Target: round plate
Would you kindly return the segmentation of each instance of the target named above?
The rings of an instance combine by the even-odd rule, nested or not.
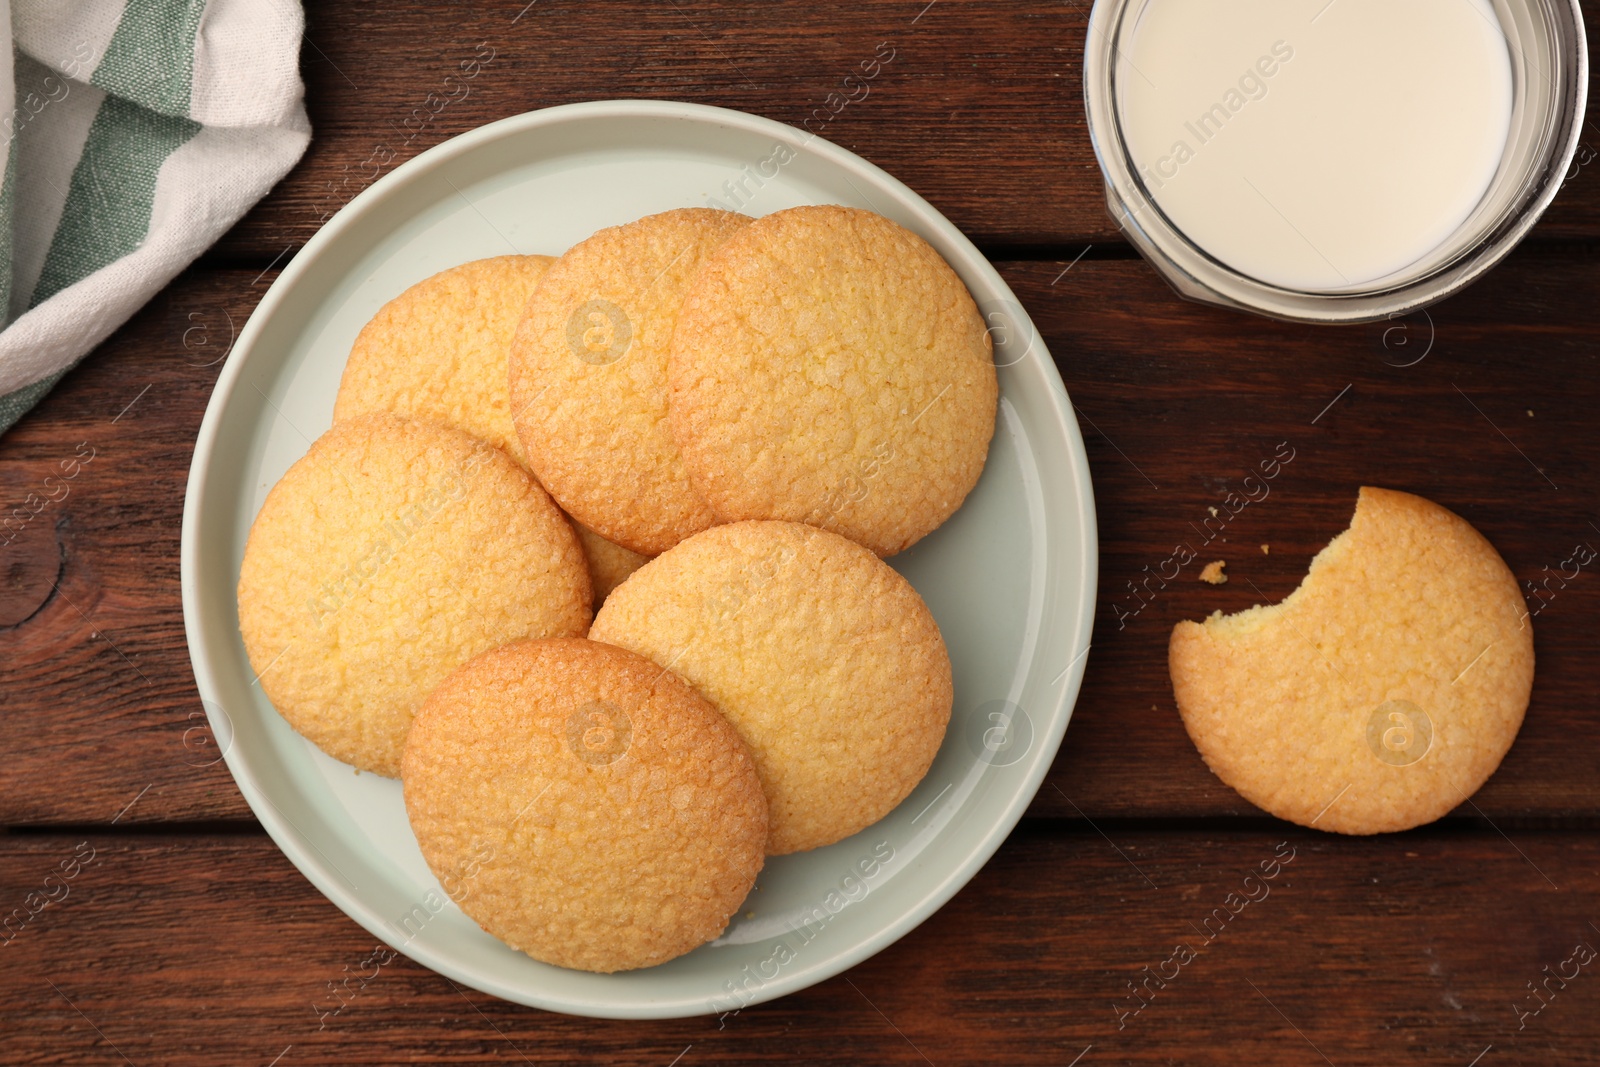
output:
[[[182,594],[191,659],[216,739],[248,804],[284,853],[326,896],[373,935],[426,966],[496,997],[552,1010],[600,1017],[657,1018],[728,1012],[809,986],[856,964],[906,934],[957,892],[995,851],[1031,801],[1063,737],[1086,661],[1096,583],[1096,528],[1085,451],[1062,382],[1026,315],[992,267],[949,221],[903,184],[850,152],[783,124],[731,111],[683,103],[621,101],[561,106],[492,123],[426,151],[363,191],[311,239],[277,279],[239,336],[205,414],[189,478],[182,534]],[[925,237],[959,272],[991,324],[1001,389],[999,417],[985,473],[961,510],[942,528],[890,562],[920,590],[944,632],[954,667],[955,707],[946,739],[925,780],[897,810],[862,833],[827,848],[769,860],[749,900],[719,940],[662,966],[610,976],[568,971],[537,962],[486,934],[451,903],[427,868],[406,822],[399,781],[354,772],[299,737],[274,710],[256,683],[240,637],[235,595],[247,532],[268,490],[328,426],[345,358],[358,331],[385,301],[433,273],[468,260],[513,252],[558,254],[600,228],[680,206],[722,206],[758,215],[800,204],[840,203],[876,210]]]

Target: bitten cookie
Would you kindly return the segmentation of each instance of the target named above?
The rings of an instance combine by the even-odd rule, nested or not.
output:
[[[473,261],[441,272],[417,283],[384,305],[359,333],[347,361],[335,404],[335,422],[374,412],[387,412],[446,423],[503,449],[522,463],[522,448],[512,423],[508,386],[508,350],[529,297],[553,260],[546,256],[511,255]]]
[[[674,958],[718,936],[750,891],[762,864],[768,811],[750,755],[734,730],[703,697],[672,672],[622,649],[582,639],[519,642],[488,652],[457,670],[428,698],[409,736],[404,755],[404,797],[412,828],[430,867],[462,910],[493,936],[543,962],[590,971],[609,972],[649,966]]]
[[[531,469],[573,519],[607,539],[640,554],[655,555],[714,522],[716,518],[690,487],[679,452],[667,427],[666,369],[668,348],[685,288],[709,254],[751,220],[738,214],[707,209],[679,209],[601,231],[570,249],[552,266],[530,299],[510,352],[510,388],[516,424]]]
[[[1424,498],[1390,490],[1362,488],[1352,524],[1316,556],[1302,585],[1280,604],[1176,625],[1169,650],[1171,676],[1184,724],[1211,770],[1248,800],[1283,819],[1329,831],[1362,834],[1402,830],[1435,820],[1461,804],[1493,773],[1515,738],[1529,701],[1534,667],[1532,628],[1515,579],[1493,547],[1465,520]]]
[[[721,521],[781,519],[812,524],[841,534],[883,555],[897,554],[939,526],[960,506],[983,469],[995,422],[998,391],[990,337],[969,292],[949,265],[923,239],[877,214],[842,206],[790,208],[761,218],[725,243],[700,271],[679,312],[669,371],[671,428],[693,487]]]
[[[388,776],[398,775],[402,744],[417,706],[450,671],[481,651],[518,638],[583,635],[590,618],[590,584],[586,564],[571,527],[531,476],[500,450],[444,425],[375,414],[337,424],[314,443],[269,493],[249,532],[238,588],[240,626],[247,652],[265,693],[291,726],[336,759]]]
[[[933,617],[911,584],[867,550],[837,535],[798,524],[754,521],[713,528],[695,536],[647,564],[610,595],[591,628],[591,638],[634,650],[683,676],[723,712],[750,746],[772,809],[768,854],[784,854],[831,844],[875,822],[899,804],[924,776],[940,745],[949,719],[953,693],[949,657]]]

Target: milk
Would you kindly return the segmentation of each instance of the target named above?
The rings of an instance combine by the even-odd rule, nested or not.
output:
[[[1131,157],[1159,208],[1191,240],[1221,262],[1260,281],[1303,290],[1341,289],[1381,280],[1423,259],[1453,234],[1482,198],[1498,166],[1509,132],[1513,99],[1510,55],[1489,0],[1148,0],[1134,25],[1123,30],[1116,79],[1119,117]]]

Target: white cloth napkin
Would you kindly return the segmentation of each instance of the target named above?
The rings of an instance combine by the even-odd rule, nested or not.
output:
[[[310,142],[297,63],[305,24],[298,0],[0,0],[0,337],[0,433],[8,428],[74,364],[102,341],[228,229],[294,165]]]

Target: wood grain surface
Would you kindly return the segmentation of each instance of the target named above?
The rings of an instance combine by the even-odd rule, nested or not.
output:
[[[535,3],[367,3],[310,3],[302,67],[315,136],[302,164],[213,251],[214,258],[270,258],[305,243],[324,216],[398,164],[449,137],[505,116],[565,103],[608,98],[661,98],[735,108],[818,132],[884,168],[917,190],[990,254],[1117,240],[1086,129],[1082,101],[1082,57],[1090,0],[955,0],[814,4],[761,0],[692,4],[677,0],[539,0]],[[1541,236],[1587,239],[1600,231],[1600,182],[1584,169],[1540,224]],[[894,56],[860,92],[860,66],[886,41]],[[833,115],[826,106],[829,94],[842,90],[858,98]],[[1586,142],[1600,150],[1600,127],[1586,126]],[[476,76],[461,81],[463,61],[478,63]],[[1600,2],[1582,4],[1592,25]]]
[[[1416,491],[1459,512],[1487,535],[1530,591],[1539,667],[1528,720],[1502,769],[1460,814],[1475,819],[1600,819],[1600,726],[1591,703],[1600,677],[1590,646],[1600,620],[1600,578],[1587,571],[1566,583],[1550,578],[1578,544],[1600,544],[1600,441],[1575,429],[1600,405],[1594,339],[1600,327],[1600,277],[1583,248],[1528,246],[1471,292],[1408,322],[1326,330],[1268,322],[1179,301],[1138,259],[999,263],[1054,357],[1078,413],[1093,469],[1101,544],[1097,617],[1085,683],[1061,757],[1032,811],[1041,816],[1144,818],[1259,815],[1204,767],[1178,720],[1165,667],[1167,637],[1175,621],[1281,599],[1298,585],[1313,554],[1347,525],[1362,483]],[[91,822],[132,789],[153,787],[131,819],[154,822],[250,818],[208,740],[184,645],[177,562],[183,491],[193,441],[231,327],[242,324],[271,278],[243,271],[195,270],[178,281],[53,393],[0,447],[0,491],[19,501],[87,443],[94,456],[17,542],[0,549],[1,611],[23,620],[0,629],[0,683],[15,732],[0,790],[0,819],[11,825]],[[1220,527],[1208,511],[1285,442],[1294,454],[1265,497]],[[1182,541],[1205,555],[1170,584],[1143,583]],[[1200,563],[1228,559],[1230,583],[1218,588],[1197,581]],[[62,788],[64,771],[86,759],[99,768],[93,779]]]
[[[265,838],[253,835],[33,834],[0,841],[0,915],[24,904],[64,862],[79,873],[47,883],[60,901],[42,907],[3,948],[6,1005],[29,1025],[0,1029],[0,1062],[94,1063],[267,1065],[435,1063],[848,1064],[1081,1064],[1406,1064],[1463,1067],[1492,1046],[1480,1067],[1589,1065],[1600,1042],[1600,959],[1579,966],[1573,950],[1600,947],[1600,845],[1591,834],[1440,832],[1342,840],[1289,828],[1217,833],[1113,832],[1109,838],[1068,824],[1027,822],[959,896],[905,939],[848,972],[802,992],[731,1015],[658,1022],[599,1021],[561,1016],[500,1002],[399,957],[385,963],[381,945],[325,901]]]
[[[1089,0],[846,4],[522,1],[450,4],[311,3],[302,61],[315,137],[303,162],[217,246],[103,345],[0,441],[0,505],[44,501],[0,551],[0,978],[9,1024],[0,1028],[0,1063],[269,1064],[440,1062],[1096,1064],[1592,1064],[1600,1037],[1595,964],[1555,980],[1580,941],[1600,948],[1600,722],[1593,636],[1600,631],[1600,574],[1558,575],[1577,546],[1600,545],[1600,354],[1600,175],[1580,167],[1529,242],[1466,294],[1403,321],[1330,330],[1276,323],[1179,301],[1111,228],[1081,111],[1081,54]],[[895,51],[862,98],[829,118],[824,135],[887,169],[933,202],[992,256],[1048,346],[1078,414],[1094,480],[1101,552],[1093,649],[1067,741],[1023,824],[979,877],[919,930],[843,976],[731,1018],[629,1024],[568,1018],[502,1003],[397,957],[341,1008],[331,989],[371,956],[374,940],[320,895],[259,830],[206,730],[185,646],[177,561],[184,489],[199,421],[231,342],[273,279],[329,214],[402,161],[464,130],[539,106],[616,97],[692,99],[802,125],[882,41]],[[1347,524],[1363,483],[1416,491],[1461,513],[1495,544],[1526,589],[1539,662],[1529,719],[1501,769],[1472,801],[1434,827],[1372,840],[1311,835],[1268,818],[1210,775],[1183,731],[1165,675],[1166,639],[1175,621],[1283,598],[1318,550]],[[1283,841],[1296,857],[1219,938],[1195,930]],[[1269,495],[1221,524],[1209,514],[1262,458],[1292,450]],[[1127,987],[1166,965],[1178,942],[1199,950],[1145,1005]],[[62,899],[28,916],[76,850],[94,849]],[[1181,542],[1201,552],[1176,580],[1150,579]],[[1226,586],[1199,583],[1200,564],[1226,559]]]

